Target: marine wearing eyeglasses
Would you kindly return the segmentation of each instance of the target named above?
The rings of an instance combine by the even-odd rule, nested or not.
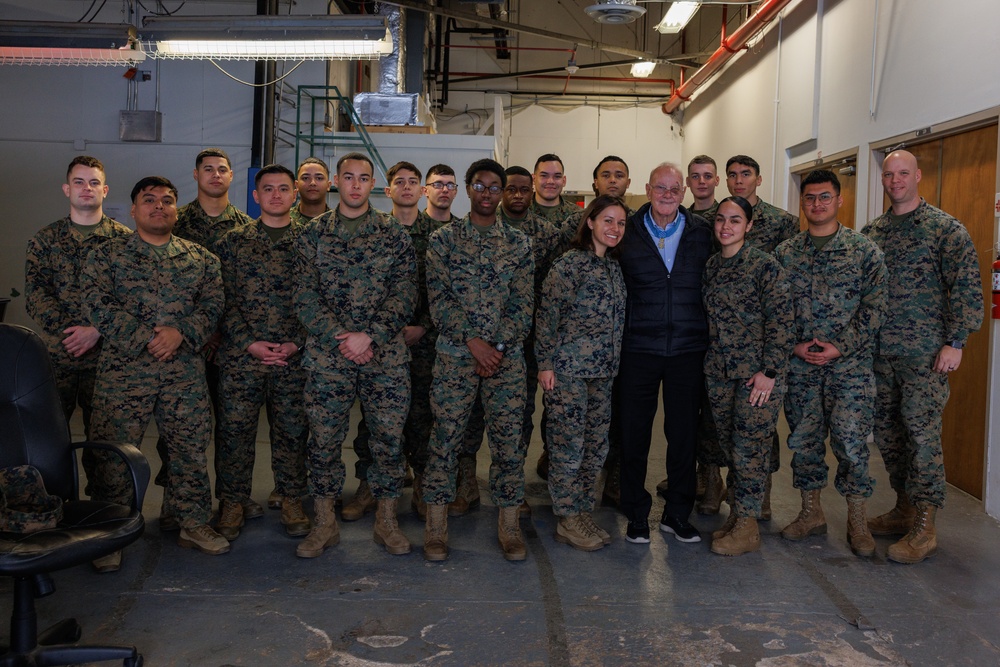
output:
[[[423,193],[427,200],[425,212],[430,218],[441,222],[450,222],[460,219],[451,213],[451,208],[458,190],[458,186],[454,170],[450,166],[443,164],[435,164],[428,170]]]
[[[499,507],[498,539],[507,560],[524,560],[527,551],[518,523],[518,509],[524,498],[524,453],[520,442],[525,396],[525,366],[522,344],[532,324],[534,263],[528,236],[499,219],[496,213],[507,178],[501,165],[489,159],[474,162],[465,177],[471,212],[461,220],[441,228],[431,236],[427,257],[427,281],[431,315],[439,331],[431,399],[434,421],[424,482],[424,499],[427,504],[424,557],[435,562],[448,557],[447,505],[455,500],[457,458],[476,396],[480,393],[485,407],[492,459],[490,483],[494,503]]]
[[[875,544],[866,523],[866,501],[872,494],[873,482],[869,473],[867,437],[873,426],[875,388],[872,361],[876,335],[884,319],[886,306],[884,257],[874,242],[837,222],[842,201],[838,176],[826,169],[808,173],[801,183],[801,203],[809,228],[777,246],[776,256],[785,269],[795,305],[794,348],[787,378],[785,413],[791,431],[787,443],[792,452],[793,485],[802,494],[802,510],[796,519],[782,530],[782,536],[793,541],[826,532],[827,526],[819,495],[828,482],[825,441],[829,433],[830,447],[838,461],[834,487],[847,501],[847,540],[854,554],[864,557],[873,555]]]

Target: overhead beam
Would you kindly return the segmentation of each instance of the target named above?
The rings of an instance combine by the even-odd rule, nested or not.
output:
[[[472,22],[510,31],[533,35],[592,49],[629,56],[633,58],[665,63],[671,61],[648,52],[604,43],[576,36],[564,34],[480,16],[474,13],[433,6],[411,0],[383,0],[384,3],[448,18]]]

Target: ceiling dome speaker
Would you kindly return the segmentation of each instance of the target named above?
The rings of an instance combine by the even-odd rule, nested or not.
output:
[[[600,23],[613,25],[631,23],[646,13],[646,9],[636,6],[636,0],[605,0],[598,4],[586,7],[584,11],[593,19]]]

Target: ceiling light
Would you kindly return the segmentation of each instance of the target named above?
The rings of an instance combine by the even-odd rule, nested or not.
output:
[[[655,62],[643,61],[632,63],[631,70],[631,75],[636,78],[647,78],[654,71],[656,64]]]
[[[700,4],[699,2],[673,2],[661,21],[653,29],[663,34],[670,34],[679,33],[687,24],[698,9]]]
[[[144,61],[147,53],[127,47],[120,49],[41,47],[19,46],[0,46],[0,65],[77,65],[114,66],[119,65],[132,66]]]
[[[317,16],[171,17],[148,16],[144,19],[141,37],[147,44],[151,57],[177,59],[285,60],[376,59],[392,51],[392,39],[387,29],[385,19],[367,16],[321,15]]]

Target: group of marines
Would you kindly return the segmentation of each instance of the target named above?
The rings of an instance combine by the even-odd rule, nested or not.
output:
[[[197,199],[179,208],[176,186],[158,175],[139,179],[131,193],[135,233],[102,213],[108,189],[102,163],[84,155],[71,161],[63,190],[70,203],[70,215],[41,230],[27,245],[26,304],[49,348],[67,420],[80,404],[87,438],[139,443],[151,417],[157,421],[163,497],[159,528],[179,532],[178,544],[214,555],[227,552],[246,521],[265,512],[251,497],[258,415],[264,406],[269,424],[274,489],[268,499],[303,558],[317,557],[340,540],[335,505],[342,495],[346,474],[341,451],[355,400],[362,408],[359,490],[342,517],[356,519],[375,509],[373,539],[393,555],[411,548],[396,519],[407,467],[413,470],[413,507],[425,518],[424,557],[435,562],[449,557],[447,520],[480,502],[474,462],[485,429],[491,451],[490,490],[498,511],[498,541],[505,559],[519,561],[527,556],[518,518],[530,510],[524,502],[524,461],[532,431],[538,370],[533,347],[533,314],[545,274],[578,230],[581,209],[561,196],[567,180],[559,157],[541,155],[532,171],[487,160],[474,161],[463,177],[471,212],[459,219],[449,211],[460,186],[452,168],[435,164],[424,177],[414,164],[400,161],[386,172],[390,214],[375,209],[368,201],[375,185],[372,161],[358,152],[340,157],[332,177],[323,161],[308,157],[295,172],[276,164],[258,170],[253,195],[261,215],[253,221],[228,201],[233,167],[224,151],[207,148],[196,157]],[[839,460],[837,487],[844,495],[871,495],[864,427],[842,435],[840,414],[868,410],[898,501],[890,513],[863,523],[875,534],[904,534],[906,563],[934,553],[934,510],[944,504],[939,415],[947,398],[947,374],[961,362],[961,347],[983,319],[975,251],[962,224],[922,201],[915,192],[920,173],[912,154],[897,150],[883,164],[883,183],[893,207],[865,229],[881,267],[852,288],[878,294],[878,313],[847,339],[819,336],[824,288],[844,289],[837,267],[856,260],[833,241],[786,266],[796,293],[796,347],[811,403],[795,397],[796,365],[790,371],[788,402],[796,407],[790,439],[795,486],[803,492],[803,512],[781,533],[791,540],[826,531],[818,493],[826,485],[825,434]],[[695,198],[690,210],[680,206],[685,191],[678,168],[667,163],[654,169],[645,190],[655,211],[657,198],[702,224],[715,218],[716,163],[705,155],[690,162],[686,182]],[[759,167],[752,158],[737,155],[726,164],[727,187],[754,207],[752,243],[769,252],[799,234],[797,219],[758,198]],[[686,485],[698,460],[709,510],[724,497],[719,469],[728,465],[706,427],[679,470],[668,469],[668,486]],[[848,233],[837,221],[839,182],[804,189],[805,240]],[[83,460],[91,496],[128,503],[130,483],[120,463],[97,454]],[[594,168],[594,193],[624,198],[631,180],[624,159],[609,155]],[[638,492],[621,486],[630,542],[649,542],[646,520],[625,507]],[[855,373],[861,365],[871,379],[863,391],[835,391],[838,368]],[[660,528],[687,542],[699,539],[684,516],[665,517]],[[214,523],[206,452],[213,437],[213,412],[218,516]],[[608,467],[621,466],[623,481],[637,476],[630,458],[611,455]],[[120,552],[93,563],[99,571],[115,571],[122,565]],[[852,549],[869,556],[869,544],[852,533]],[[326,202],[332,184],[340,195],[334,210]],[[627,234],[642,234],[642,221],[629,221]],[[842,324],[853,331],[860,324],[847,313]],[[307,495],[314,501],[311,519],[302,504]],[[812,366],[824,368],[819,389]],[[616,496],[611,471],[606,496]],[[712,422],[701,399],[703,424]],[[774,444],[771,471],[779,465]]]

